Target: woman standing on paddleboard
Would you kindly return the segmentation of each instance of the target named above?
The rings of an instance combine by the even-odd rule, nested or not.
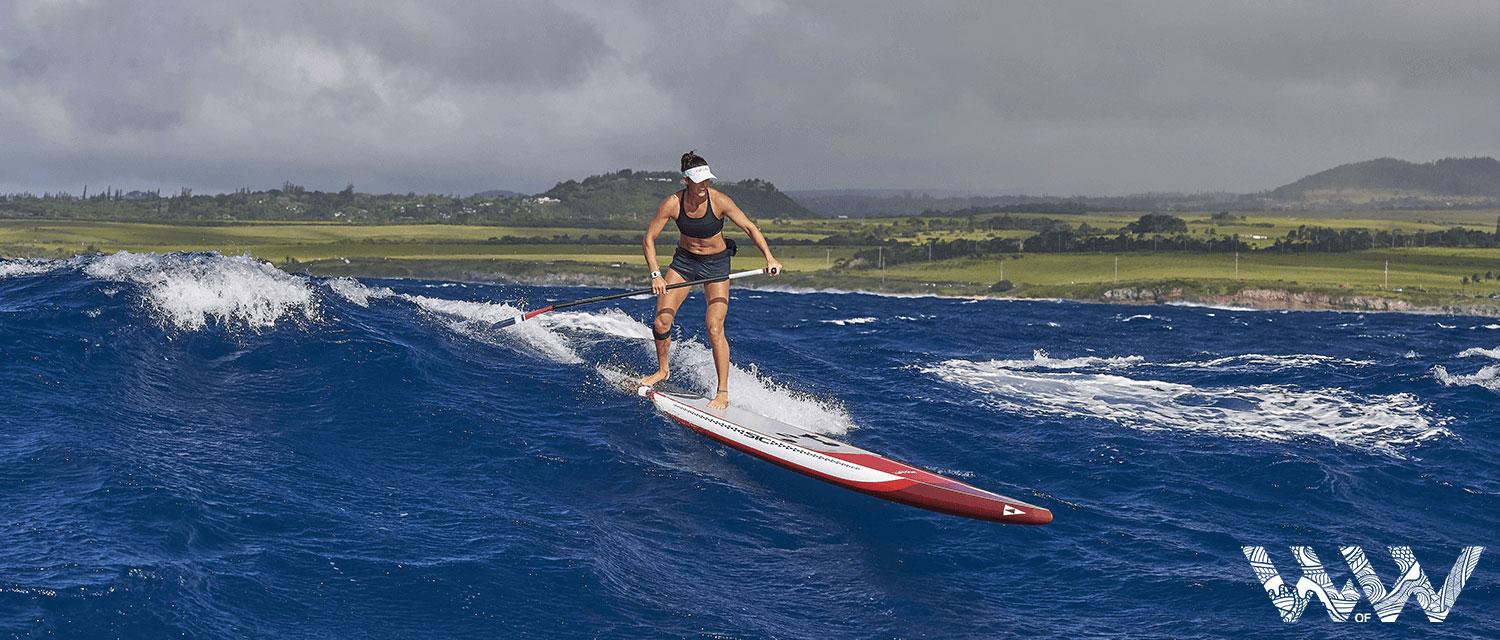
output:
[[[681,167],[685,188],[664,199],[649,224],[643,240],[644,255],[651,274],[651,285],[658,298],[653,330],[659,367],[657,372],[642,379],[641,384],[649,386],[668,378],[671,329],[678,309],[689,293],[689,287],[667,290],[668,285],[694,280],[729,276],[731,258],[738,248],[722,234],[725,219],[732,221],[746,233],[765,256],[769,273],[776,276],[782,268],[773,256],[764,237],[755,225],[728,196],[710,187],[713,176],[706,160],[691,151],[681,156]],[[707,301],[706,325],[718,379],[717,393],[708,406],[714,408],[728,407],[729,350],[723,327],[727,313],[730,285],[728,279],[703,285]],[[681,237],[669,268],[663,274],[658,264],[654,242],[670,220],[675,221]]]

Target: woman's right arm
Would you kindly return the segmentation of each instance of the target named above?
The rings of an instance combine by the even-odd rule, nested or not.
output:
[[[649,223],[643,239],[643,252],[649,272],[657,274],[661,270],[658,263],[655,246],[656,241],[676,207],[672,205],[675,196],[669,196],[660,204],[656,213]],[[651,286],[654,293],[658,295],[665,293],[665,281],[661,276],[651,278]]]

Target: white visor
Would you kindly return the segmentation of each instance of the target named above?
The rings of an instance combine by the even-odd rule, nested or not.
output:
[[[691,168],[683,172],[683,176],[687,178],[694,183],[699,183],[709,179],[718,179],[711,172],[707,165],[704,165]]]

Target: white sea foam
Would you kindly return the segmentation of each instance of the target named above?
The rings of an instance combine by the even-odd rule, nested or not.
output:
[[[858,294],[875,295],[882,295],[882,294],[852,290],[834,289],[835,288],[822,289],[803,287],[792,287],[776,285],[768,286],[757,286],[753,289],[760,291],[798,295],[823,294],[846,295]]]
[[[732,364],[729,370],[729,383],[731,403],[742,407],[752,407],[755,413],[818,433],[833,435],[844,434],[856,426],[843,405],[835,400],[827,400],[805,393],[792,390],[759,373],[753,365],[749,370]],[[705,393],[717,387],[717,377],[710,348],[695,341],[676,341],[673,346],[672,361],[673,381],[684,387],[692,388]],[[650,354],[651,362],[655,361],[654,349]],[[643,346],[649,350],[653,346],[647,343]]]
[[[831,435],[844,434],[856,425],[840,403],[790,389],[758,373],[754,365],[747,369],[732,363],[729,369],[729,385],[732,403],[739,406],[753,406],[756,413],[813,431]],[[654,369],[656,356],[649,326],[618,309],[611,309],[600,312],[553,313],[540,316],[536,320],[546,320],[546,329],[566,337],[568,341],[606,339],[610,340],[629,339],[640,345],[641,360]],[[672,382],[704,393],[717,388],[718,382],[710,347],[693,340],[674,340],[671,354]]]
[[[14,260],[0,261],[0,278],[40,274],[49,272],[60,268],[65,262],[60,260],[52,260],[27,258]]]
[[[1460,357],[1481,356],[1493,359],[1500,359],[1500,347],[1493,349],[1489,349],[1478,347],[1474,347],[1465,350],[1456,355]]]
[[[1436,323],[1436,325],[1441,328],[1446,329],[1453,329],[1457,328],[1456,325],[1451,326],[1449,325],[1445,325],[1440,322]]]
[[[540,316],[533,321],[542,321],[546,327],[578,339],[611,339],[620,338],[636,340],[651,340],[651,327],[617,308],[611,308],[596,312],[554,312]]]
[[[857,317],[857,318],[826,320],[821,320],[818,322],[833,324],[842,326],[871,323],[876,321],[877,319],[873,317]]]
[[[1258,308],[1204,303],[1176,301],[1163,303],[1168,306],[1211,309],[1215,310],[1228,311],[1261,312],[1267,310]],[[1207,314],[1211,316],[1214,314]]]
[[[1030,359],[996,360],[994,364],[1008,369],[1027,370],[1063,370],[1120,368],[1142,366],[1231,370],[1254,370],[1258,371],[1321,366],[1335,367],[1372,366],[1374,361],[1339,358],[1315,354],[1268,355],[1251,353],[1204,360],[1167,363],[1148,363],[1143,357],[1134,355],[1106,357],[1087,356],[1072,358],[1053,358],[1046,350],[1036,349]]]
[[[378,299],[389,298],[395,294],[391,289],[384,287],[368,287],[354,278],[344,277],[338,277],[327,280],[326,285],[333,291],[349,301],[361,307],[368,307],[370,299]]]
[[[593,312],[551,312],[497,331],[494,323],[522,314],[521,310],[506,304],[461,301],[409,295],[398,296],[447,319],[451,330],[488,343],[521,348],[539,357],[565,364],[581,364],[585,362],[574,347],[590,342],[628,340],[640,345],[641,361],[655,367],[655,354],[649,326],[616,308]],[[842,404],[791,389],[759,374],[753,366],[747,369],[731,364],[729,375],[731,402],[741,406],[754,406],[756,413],[813,431],[831,435],[843,434],[856,426]],[[717,378],[710,348],[696,341],[674,340],[671,361],[674,384],[704,392],[717,388]]]
[[[1458,375],[1450,374],[1445,367],[1439,365],[1433,367],[1431,371],[1433,377],[1445,386],[1479,386],[1491,391],[1500,392],[1500,365],[1488,365],[1483,367],[1475,373],[1470,375]]]
[[[246,327],[256,329],[270,327],[283,318],[313,320],[319,316],[315,295],[305,279],[287,274],[267,263],[249,256],[224,256],[217,254],[134,254],[123,252],[91,260],[83,270],[88,276],[105,280],[133,283],[141,287],[143,304],[162,321],[182,330],[199,330],[212,321],[226,328]]]
[[[1171,367],[1218,369],[1237,370],[1274,370],[1294,368],[1305,368],[1321,366],[1336,367],[1353,367],[1374,365],[1375,361],[1332,357],[1318,354],[1295,354],[1273,355],[1250,353],[1219,358],[1198,362],[1193,361],[1160,365]]]
[[[400,298],[414,303],[423,309],[446,319],[449,329],[486,343],[517,347],[543,358],[567,364],[576,364],[584,362],[562,336],[547,328],[538,320],[518,323],[503,329],[494,329],[495,323],[523,314],[521,310],[508,304],[455,300],[416,295],[402,294]]]
[[[1280,441],[1314,437],[1399,457],[1403,449],[1428,439],[1451,435],[1416,397],[1407,393],[1382,396],[1360,395],[1336,388],[1306,389],[1277,385],[1259,385],[1239,387],[1206,387],[1108,374],[1026,371],[1007,366],[1004,361],[976,362],[955,358],[922,370],[943,380],[981,393],[985,401],[1003,411],[1032,415],[1049,415],[1073,418],[1100,418],[1142,430],[1163,429]]]
[[[995,365],[1009,369],[1028,370],[1044,369],[1049,370],[1067,370],[1085,368],[1111,368],[1136,366],[1144,363],[1144,358],[1140,356],[1128,356],[1103,358],[1090,356],[1071,358],[1052,358],[1044,349],[1033,350],[1032,358],[1028,360],[1021,359],[993,361]]]
[[[1121,319],[1122,322],[1129,322],[1134,320],[1143,319],[1147,320],[1154,319],[1152,315],[1148,314],[1139,314]]]

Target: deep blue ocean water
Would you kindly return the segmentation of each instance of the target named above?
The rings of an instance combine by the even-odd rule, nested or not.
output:
[[[245,257],[125,255],[0,264],[0,637],[254,638],[485,637],[887,638],[1120,637],[1496,637],[1500,632],[1500,323],[1484,318],[948,299],[734,289],[728,328],[733,351],[732,400],[773,416],[1052,510],[1055,523],[1029,527],[972,521],[893,504],[823,484],[727,449],[664,418],[642,400],[610,389],[598,366],[651,366],[647,297],[545,315],[507,330],[489,325],[520,310],[609,291],[415,281],[333,279],[291,275]],[[1263,545],[1288,583],[1300,576],[1289,546],[1312,546],[1339,586],[1352,576],[1338,548],[1360,545],[1386,585],[1397,577],[1389,546],[1408,546],[1438,589],[1464,546],[1488,546],[1445,623],[1430,623],[1414,599],[1395,622],[1331,622],[1315,601],[1297,623],[1283,623],[1240,548]],[[702,390],[714,384],[702,329],[703,298],[695,292],[680,315],[673,381]]]

